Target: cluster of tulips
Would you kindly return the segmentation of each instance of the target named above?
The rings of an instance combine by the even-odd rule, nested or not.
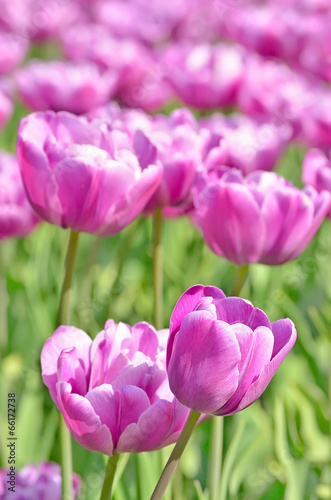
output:
[[[132,326],[109,319],[93,340],[82,330],[70,324],[70,292],[79,232],[106,238],[118,234],[139,216],[154,216],[155,234],[160,236],[162,218],[188,217],[214,253],[239,266],[257,263],[279,265],[295,259],[307,247],[326,217],[331,217],[331,163],[328,149],[331,139],[329,72],[320,73],[309,56],[313,50],[315,31],[325,41],[330,35],[324,27],[331,14],[327,2],[306,2],[302,13],[292,1],[290,20],[277,14],[281,7],[273,1],[262,6],[249,2],[210,2],[179,0],[152,3],[144,0],[116,1],[60,0],[38,1],[0,0],[0,44],[6,48],[0,56],[0,127],[8,122],[16,98],[34,112],[24,117],[18,126],[16,155],[0,152],[0,239],[27,236],[42,220],[70,230],[65,279],[60,300],[58,327],[46,342],[41,353],[42,377],[62,417],[62,481],[57,464],[30,465],[17,474],[17,498],[61,498],[68,500],[77,496],[81,479],[71,475],[71,464],[64,444],[69,432],[84,448],[110,456],[100,499],[110,498],[118,454],[157,450],[177,442],[151,498],[161,500],[193,428],[210,416],[229,416],[246,408],[259,398],[294,344],[297,332],[290,318],[271,322],[264,312],[238,296],[227,297],[219,287],[196,285],[179,294],[166,330],[160,319],[161,280],[155,265],[156,309],[154,326],[143,320]],[[303,161],[302,190],[272,170],[290,142],[310,147]],[[34,60],[21,67],[31,44],[43,46],[53,42],[66,60]],[[5,469],[0,473],[0,498],[8,499]],[[238,108],[234,114],[215,112],[218,107]],[[299,17],[311,21],[303,34]],[[324,44],[317,56],[326,59]],[[170,104],[172,112],[160,112]],[[184,105],[203,111],[194,113]],[[219,38],[235,39],[237,44]]]

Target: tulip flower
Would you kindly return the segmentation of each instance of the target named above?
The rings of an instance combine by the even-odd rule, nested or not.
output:
[[[327,191],[331,194],[331,164],[330,159],[322,150],[314,149],[307,152],[303,162],[303,180],[306,184],[314,187],[318,192]],[[327,215],[331,218],[331,202],[330,207]]]
[[[22,62],[28,50],[29,44],[27,40],[25,39],[18,41],[13,34],[6,31],[0,28],[0,45],[2,49],[0,53],[0,75],[3,75],[9,73],[17,66]]]
[[[15,79],[18,91],[25,105],[30,108],[36,111],[45,111],[49,109],[55,111],[67,111],[78,114],[86,113],[93,107],[106,103],[114,94],[117,88],[118,78],[116,74],[111,71],[101,72],[98,67],[91,63],[75,63],[56,61],[47,61],[33,60],[25,68],[18,70],[15,74]]]
[[[111,456],[117,453],[149,451],[161,448],[176,441],[188,415],[188,410],[179,403],[170,391],[166,371],[166,345],[167,331],[158,332],[148,323],[142,322],[131,327],[125,324],[115,324],[113,320],[108,320],[104,329],[93,340],[83,331],[71,326],[60,326],[44,346],[41,354],[42,376],[54,401],[61,412],[70,431],[76,440],[87,449],[100,452]]]
[[[301,138],[303,123],[303,116],[306,116],[308,107],[311,103],[316,101],[315,93],[318,87],[310,85],[307,79],[300,75],[293,72],[285,65],[275,61],[270,60],[266,60],[256,55],[246,55],[246,62],[243,80],[238,92],[238,107],[246,114],[259,117],[263,116],[278,125],[290,124],[293,129],[293,138]]]
[[[252,305],[249,301],[236,297],[226,297],[222,290],[209,286],[195,285],[186,291],[177,302],[170,320],[170,330],[167,351],[167,366],[170,388],[181,403],[197,412],[221,416],[230,415],[242,410],[253,403],[264,391],[278,368],[296,341],[296,329],[291,319],[282,319],[271,323],[265,313]]]
[[[282,264],[295,258],[304,250],[319,228],[329,209],[330,195],[326,192],[318,193],[311,187],[300,190],[285,179],[272,172],[255,171],[245,178],[235,169],[224,167],[216,172],[209,172],[209,180],[200,186],[195,198],[195,220],[201,229],[206,242],[215,253],[239,265],[257,262],[272,265]]]
[[[4,152],[0,152],[0,240],[9,237],[21,237],[30,233],[38,222],[39,219],[32,209],[29,203],[25,192],[16,158],[12,155]]]
[[[22,120],[18,131],[17,154],[27,195],[34,209],[41,218],[65,228],[69,227],[77,232],[85,232],[101,236],[108,236],[118,233],[138,216],[160,183],[162,176],[162,164],[150,164],[142,152],[139,162],[132,149],[128,135],[118,130],[109,130],[107,125],[98,120],[93,121],[64,112],[57,113],[49,112],[32,114]]]
[[[236,102],[236,95],[243,78],[243,58],[240,49],[231,46],[200,44],[196,45],[188,44],[173,44],[165,52],[163,59],[163,67],[169,81],[175,91],[185,104],[203,109],[208,109],[223,106],[233,106]]]
[[[9,119],[12,114],[13,109],[13,105],[11,100],[8,94],[7,90],[0,80],[0,129],[4,127],[7,123]]]
[[[256,170],[270,170],[274,168],[278,160],[283,153],[292,135],[292,127],[288,124],[279,124],[263,120],[255,120],[244,115],[238,114],[226,116],[219,113],[215,113],[209,117],[200,121],[201,125],[211,131],[214,136],[217,135],[225,140],[227,148],[227,153],[223,159],[223,164],[240,169],[245,175]],[[220,166],[219,159],[213,161],[214,166]],[[211,162],[205,163],[207,169],[211,167]]]
[[[0,469],[0,496],[1,500],[11,500],[15,497],[15,500],[61,500],[61,469],[58,464],[45,462],[37,465],[27,465],[19,471],[15,470],[13,476],[12,486],[10,482],[10,478],[11,471],[8,469]],[[81,479],[77,474],[73,474],[73,498],[77,499],[81,483]],[[10,490],[11,486],[15,489]]]

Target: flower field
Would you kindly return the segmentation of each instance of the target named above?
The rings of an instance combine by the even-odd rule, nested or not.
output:
[[[321,0],[293,0],[287,2],[240,0],[203,1],[88,0],[0,1],[0,159],[0,500],[161,500],[327,500],[331,498],[331,121],[329,5]]]

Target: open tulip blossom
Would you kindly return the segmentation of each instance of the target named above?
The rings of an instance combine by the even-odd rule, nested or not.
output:
[[[0,469],[0,500],[61,500],[61,469],[58,464],[50,462],[44,462],[37,465],[31,464],[27,465],[19,471],[15,471],[14,474],[8,469]],[[73,474],[73,498],[77,499],[81,483],[81,479],[77,474]],[[15,489],[11,490],[7,488],[12,475],[12,483],[14,486],[8,486]]]
[[[167,370],[171,389],[180,402],[197,412],[218,415],[230,415],[242,410],[253,403],[264,391],[278,368],[296,341],[296,329],[291,319],[282,319],[271,323],[265,313],[252,305],[249,301],[236,297],[226,297],[222,290],[209,286],[195,285],[186,291],[177,302],[170,320],[170,331],[167,352]]]
[[[16,158],[11,154],[4,152],[0,152],[0,240],[9,237],[20,237],[28,235],[39,221],[39,219],[32,209],[29,203],[25,192]]]
[[[321,150],[317,149],[313,149],[308,151],[304,159],[303,166],[303,180],[307,185],[311,185],[319,192],[326,191],[331,194],[331,163],[330,158]],[[331,198],[330,201],[330,207],[327,215],[331,218]]]
[[[77,232],[85,232],[101,236],[109,236],[117,233],[133,221],[141,212],[161,181],[163,169],[161,164],[149,164],[148,159],[148,148],[141,152],[139,161],[133,150],[129,136],[122,131],[110,130],[108,126],[98,120],[90,122],[86,117],[80,117],[64,112],[56,113],[50,111],[31,114],[22,120],[18,131],[17,154],[24,184],[31,205],[40,217],[52,223],[65,228],[70,228]]]
[[[330,195],[326,192],[319,193],[311,186],[301,190],[293,186],[290,182],[273,172],[256,171],[244,178],[239,170],[223,167],[218,170],[209,172],[208,178],[200,185],[195,198],[195,220],[202,231],[205,241],[215,253],[239,265],[258,262],[270,265],[277,265],[295,259],[306,247],[315,234],[328,212],[330,200]]]
[[[74,438],[87,449],[100,452],[110,456],[116,453],[139,452],[158,449],[176,441],[184,425],[189,410],[181,405],[170,391],[166,371],[166,350],[167,330],[157,331],[146,322],[139,323],[131,327],[123,323],[115,324],[113,320],[108,320],[104,329],[93,340],[83,331],[71,326],[60,326],[44,346],[41,357],[43,379]]]

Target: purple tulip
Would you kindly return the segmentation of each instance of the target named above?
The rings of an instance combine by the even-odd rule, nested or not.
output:
[[[270,60],[266,60],[256,55],[247,55],[243,81],[238,93],[238,106],[244,113],[253,116],[263,116],[267,119],[278,125],[290,124],[293,129],[293,138],[299,138],[302,131],[302,123],[309,105],[316,100],[315,96],[316,88],[309,83],[304,77],[291,71],[288,67],[278,62]]]
[[[17,66],[22,62],[27,52],[29,46],[28,41],[23,39],[20,43],[16,40],[13,34],[0,29],[0,44],[1,48],[0,55],[0,75],[9,73]]]
[[[11,480],[10,475],[10,471],[6,469],[0,469],[0,500],[61,500],[61,486],[62,482],[61,473],[61,469],[59,465],[55,463],[47,463],[45,462],[38,465],[27,465],[19,471],[15,471],[13,478],[14,491],[7,489],[12,486],[7,482]],[[81,479],[77,474],[73,474],[73,498],[77,499],[81,483]]]
[[[79,117],[65,112],[55,113],[50,111],[45,113],[40,112],[30,115],[22,120],[18,131],[17,154],[24,184],[31,204],[40,217],[54,224],[80,232],[86,232],[101,236],[109,236],[117,233],[133,221],[141,212],[161,181],[163,170],[160,164],[150,165],[142,151],[140,160],[141,164],[132,150],[131,141],[126,133],[115,130],[110,131],[107,124],[97,120],[89,122],[86,117]]]
[[[234,106],[238,89],[242,81],[244,68],[242,55],[239,48],[220,44],[216,45],[201,44],[195,45],[181,43],[183,44],[172,44],[165,52],[163,59],[164,72],[175,91],[185,104],[203,109],[208,109],[223,106]]]
[[[30,233],[39,221],[39,219],[32,209],[29,203],[25,192],[16,158],[8,153],[0,152],[0,240],[9,237],[21,237]]]
[[[331,194],[331,163],[330,159],[322,150],[314,149],[307,152],[303,162],[303,180],[306,184],[314,187],[318,192],[327,191]],[[331,218],[331,199],[330,202],[330,207],[327,215]]]
[[[95,3],[94,11],[97,21],[107,26],[113,34],[121,38],[129,38],[141,41],[151,45],[165,41],[171,37],[173,31],[184,18],[187,10],[187,0],[158,0],[152,3],[148,0],[130,1],[124,2],[120,0],[102,0]]]
[[[8,93],[8,91],[5,84],[4,83],[0,81],[0,129],[4,127],[7,123],[12,114],[13,108],[13,104]]]
[[[303,134],[305,143],[312,147],[325,149],[327,151],[331,149],[331,99],[329,91],[316,91],[314,100],[307,109],[307,116],[309,116],[309,120],[303,120]]]
[[[179,403],[170,391],[166,371],[166,341],[168,332],[165,330],[158,332],[146,322],[139,323],[131,327],[123,323],[115,324],[113,320],[108,320],[103,331],[92,341],[86,333],[72,326],[60,326],[45,344],[41,356],[43,380],[49,389],[52,397],[62,414],[70,431],[76,440],[87,449],[109,455],[125,452],[138,452],[158,449],[176,441],[188,415],[188,410]]]
[[[67,111],[78,114],[86,113],[93,107],[106,103],[116,92],[118,81],[118,76],[112,71],[101,72],[98,67],[91,63],[75,63],[56,61],[47,62],[38,60],[33,60],[24,69],[18,70],[15,74],[15,79],[18,90],[24,104],[28,107],[36,111],[42,111],[50,109],[54,111]]]
[[[216,113],[211,116],[200,121],[201,125],[211,131],[214,135],[224,139],[227,147],[227,152],[226,156],[223,160],[223,164],[240,169],[245,175],[256,170],[269,170],[273,169],[288,143],[292,133],[291,125],[285,123],[279,124],[268,121],[255,120],[241,114],[226,116]],[[221,165],[218,159],[206,162],[206,167]]]
[[[209,172],[209,179],[200,185],[195,200],[195,219],[202,231],[205,241],[215,253],[239,265],[258,262],[270,265],[278,265],[296,258],[305,248],[313,237],[328,212],[330,197],[329,193],[324,192],[319,194],[311,187],[301,190],[293,186],[290,182],[274,173],[257,171],[244,178],[240,172],[235,169],[224,167],[217,172]]]
[[[242,410],[253,403],[264,391],[278,368],[294,344],[296,337],[296,329],[291,319],[282,319],[271,323],[263,311],[254,307],[249,301],[236,297],[226,297],[220,289],[210,286],[195,285],[186,291],[177,302],[170,320],[170,332],[167,350],[167,366],[170,388],[181,403],[198,412],[217,415],[230,415]]]

